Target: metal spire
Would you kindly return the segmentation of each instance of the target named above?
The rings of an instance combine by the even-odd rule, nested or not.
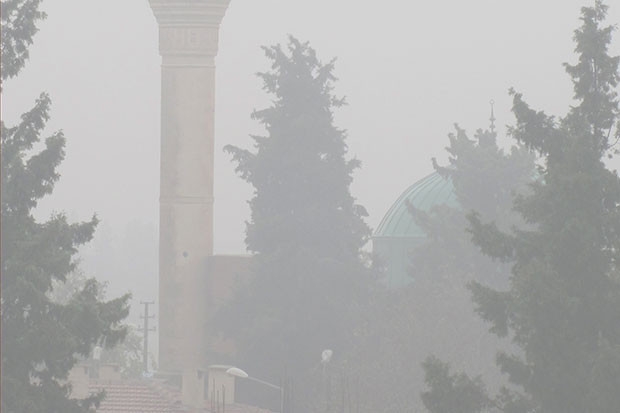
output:
[[[491,111],[490,122],[490,131],[493,133],[495,133],[495,121],[496,119],[494,115],[494,100],[490,100]]]

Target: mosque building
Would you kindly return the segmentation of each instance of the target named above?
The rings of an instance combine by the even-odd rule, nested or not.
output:
[[[149,0],[159,27],[159,48],[162,59],[161,70],[161,157],[159,271],[159,369],[162,375],[174,376],[188,394],[197,392],[205,386],[199,382],[207,376],[197,371],[205,369],[215,361],[208,359],[208,333],[205,315],[214,314],[219,306],[231,295],[235,283],[247,276],[250,257],[213,255],[213,184],[215,84],[215,60],[218,48],[218,32],[230,0]],[[451,184],[435,172],[408,188],[387,213],[373,238],[374,248],[387,262],[387,283],[395,288],[408,282],[407,267],[407,252],[423,241],[424,235],[407,210],[407,203],[426,211],[438,204],[455,202]]]
[[[458,204],[451,181],[438,173],[434,172],[413,184],[404,191],[389,209],[381,221],[372,238],[373,246],[373,251],[383,262],[385,269],[386,284],[391,288],[397,288],[410,283],[413,279],[409,273],[411,251],[425,242],[426,235],[416,222],[413,215],[410,211],[411,207],[429,213],[435,206],[444,205],[457,208]]]
[[[161,57],[161,157],[159,271],[159,370],[175,375],[194,377],[190,372],[198,366],[205,368],[213,360],[207,360],[207,333],[204,315],[213,313],[232,291],[235,280],[247,273],[249,257],[219,256],[213,254],[213,184],[215,84],[215,59],[218,48],[218,32],[230,0],[149,0],[159,27],[159,46]],[[407,253],[423,240],[424,235],[407,209],[407,203],[426,211],[440,203],[455,204],[451,184],[435,172],[408,188],[387,213],[373,239],[375,249],[386,260],[388,271],[388,284],[395,287],[407,283]]]
[[[158,323],[159,343],[158,377],[177,385],[178,404],[197,412],[213,411],[214,398],[227,405],[226,411],[246,411],[241,408],[234,410],[234,379],[222,374],[226,367],[215,365],[217,360],[210,360],[208,347],[215,345],[208,332],[208,320],[231,295],[236,285],[248,279],[251,257],[213,255],[213,212],[215,92],[215,60],[218,49],[218,32],[230,0],[148,0],[159,27],[159,49],[161,57],[161,150],[160,175],[159,305]],[[426,211],[439,204],[456,205],[452,184],[436,172],[411,185],[396,201],[382,220],[372,239],[375,251],[384,259],[387,272],[386,283],[394,289],[410,282],[408,253],[423,242],[424,234],[408,211],[408,205]],[[128,385],[113,387],[119,378],[117,374],[106,386],[100,385],[121,400]],[[155,389],[151,384],[138,390],[151,396],[144,396],[147,401],[163,395],[162,387]],[[150,412],[144,405],[141,411]]]

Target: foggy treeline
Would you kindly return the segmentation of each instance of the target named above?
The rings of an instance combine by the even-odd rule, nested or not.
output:
[[[254,151],[229,146],[240,175],[255,188],[246,235],[247,248],[254,253],[253,279],[216,318],[218,327],[239,345],[236,361],[273,380],[287,382],[294,395],[290,408],[298,411],[467,412],[557,412],[614,411],[620,404],[617,390],[620,384],[618,250],[620,239],[620,188],[617,173],[606,168],[605,157],[615,155],[618,132],[618,58],[606,54],[612,31],[603,24],[607,8],[600,3],[582,10],[582,26],[575,31],[576,63],[564,66],[574,85],[575,104],[565,117],[555,118],[531,108],[519,91],[511,90],[515,123],[507,129],[514,145],[506,152],[498,146],[494,118],[471,136],[457,126],[448,141],[449,165],[435,165],[436,172],[453,185],[457,203],[420,210],[409,204],[410,213],[426,235],[426,241],[410,252],[409,283],[395,290],[382,281],[382,257],[367,257],[363,248],[370,232],[363,220],[365,210],[350,197],[349,185],[358,162],[347,155],[345,132],[333,125],[333,113],[343,102],[335,93],[334,62],[321,63],[310,45],[291,37],[286,45],[264,49],[273,70],[259,75],[274,104],[252,115],[265,127],[266,135],[254,137]],[[334,351],[330,360],[319,359],[322,347]]]
[[[251,257],[248,278],[237,284],[231,297],[215,314],[203,314],[211,334],[206,352],[213,363],[240,366],[281,389],[282,400],[258,387],[238,385],[238,397],[246,404],[283,412],[402,413],[617,413],[620,404],[620,176],[607,165],[620,150],[619,58],[609,52],[615,30],[606,19],[608,6],[599,1],[583,9],[574,36],[575,57],[563,66],[573,86],[573,99],[566,114],[546,114],[518,90],[509,90],[514,120],[507,128],[497,123],[492,105],[489,122],[470,132],[457,125],[445,140],[445,163],[428,154],[436,179],[451,195],[433,204],[434,192],[418,203],[405,199],[398,205],[423,236],[406,247],[405,280],[395,284],[387,278],[397,263],[378,246],[368,222],[368,210],[352,195],[351,186],[363,163],[350,152],[348,144],[354,138],[334,118],[347,102],[338,92],[338,63],[306,41],[290,35],[285,42],[263,48],[269,69],[258,74],[270,103],[250,114],[263,131],[246,146],[225,146],[237,174],[253,188],[244,242]],[[69,397],[68,373],[77,361],[92,360],[94,347],[122,366],[125,377],[139,379],[142,375],[140,337],[127,323],[131,296],[92,277],[92,272],[153,272],[151,264],[133,262],[129,248],[118,247],[119,265],[95,259],[83,268],[78,261],[78,248],[96,238],[97,216],[75,224],[61,212],[39,221],[33,216],[39,200],[52,192],[66,151],[63,131],[44,136],[51,98],[44,92],[16,125],[2,125],[2,412],[88,412],[105,398],[103,392],[82,400]],[[21,74],[38,24],[43,18],[36,0],[2,1],[2,83]],[[126,235],[116,234],[117,238],[151,239],[148,228],[137,226]],[[145,296],[140,282],[133,281],[132,292]],[[413,144],[402,151],[425,151]],[[507,149],[499,142],[506,136],[511,142]],[[221,351],[221,343],[235,343]]]

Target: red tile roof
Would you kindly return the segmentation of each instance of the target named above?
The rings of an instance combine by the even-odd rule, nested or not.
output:
[[[271,411],[252,406],[237,404],[226,405],[225,410],[221,408],[212,410],[210,401],[205,401],[205,408],[196,410],[183,405],[181,401],[181,396],[179,391],[154,379],[147,379],[138,381],[91,381],[88,388],[92,394],[103,390],[107,393],[96,412],[100,413],[188,413],[192,412],[213,413],[272,413]]]
[[[211,413],[274,413],[269,410],[262,409],[258,407],[239,404],[233,404],[231,405],[226,405],[225,411],[221,408],[217,410],[208,409],[204,412]]]
[[[100,406],[97,410],[97,413],[179,413],[188,411],[183,408],[180,397],[175,397],[172,392],[165,392],[153,382],[145,380],[145,381],[100,382],[96,381],[90,383],[89,388],[92,394],[104,390],[106,395]]]

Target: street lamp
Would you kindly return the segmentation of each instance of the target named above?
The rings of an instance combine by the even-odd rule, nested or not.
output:
[[[240,378],[251,380],[280,391],[280,413],[283,413],[284,407],[284,388],[266,381],[258,379],[254,377],[250,376],[243,370],[239,368],[235,367],[230,368],[225,371],[229,375]]]

